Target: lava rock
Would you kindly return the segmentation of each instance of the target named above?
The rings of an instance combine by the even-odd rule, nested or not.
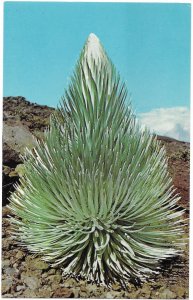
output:
[[[175,293],[168,289],[166,289],[161,293],[159,295],[161,299],[175,299],[176,297],[176,293]]]
[[[14,274],[20,272],[14,268],[10,267],[9,267],[5,269],[5,274],[9,276],[11,276],[16,275]]]
[[[53,293],[52,297],[57,298],[70,298],[74,297],[73,291],[67,288],[61,288],[57,290]]]
[[[19,250],[18,251],[15,257],[19,260],[22,260],[20,259],[24,258],[25,254],[23,251]]]
[[[71,287],[76,287],[78,284],[76,280],[72,278],[67,278],[69,279],[66,279],[64,283],[63,282],[63,286],[66,288]]]
[[[24,278],[24,283],[30,288],[28,289],[34,290],[38,289],[41,285],[41,283],[40,279],[36,278],[38,277],[27,276],[25,277]]]
[[[28,268],[32,270],[46,270],[50,267],[49,266],[46,262],[43,261],[39,258],[34,258],[30,256],[31,257],[27,257],[26,262]]]
[[[47,277],[48,282],[56,284],[59,284],[62,280],[62,276],[58,274],[54,275],[51,275]]]
[[[24,285],[18,285],[17,287],[16,285],[16,290],[17,292],[25,289],[27,287]]]
[[[10,290],[12,286],[13,280],[10,278],[6,278],[8,279],[3,279],[1,285],[1,290],[2,294],[4,294],[10,291]]]

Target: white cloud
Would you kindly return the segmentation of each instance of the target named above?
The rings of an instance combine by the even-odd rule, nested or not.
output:
[[[137,117],[140,121],[141,124],[147,126],[149,129],[157,134],[174,138],[178,140],[185,141],[189,141],[190,139],[190,112],[188,108],[186,107],[173,107],[171,108],[164,108],[154,109],[148,112],[138,114]]]

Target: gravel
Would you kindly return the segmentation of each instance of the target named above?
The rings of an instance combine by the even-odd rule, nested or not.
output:
[[[82,280],[77,281],[73,278],[64,279],[62,275],[62,270],[58,268],[54,268],[42,260],[41,257],[33,255],[16,243],[10,235],[10,225],[8,216],[10,213],[8,207],[3,207],[3,225],[2,229],[3,233],[2,270],[2,297],[5,298],[96,298],[119,299],[123,298],[132,299],[181,299],[188,298],[188,244],[185,248],[185,256],[181,258],[180,257],[176,259],[171,263],[166,264],[165,269],[160,275],[155,278],[155,281],[144,283],[140,286],[134,286],[131,282],[127,286],[127,290],[123,290],[119,283],[114,283],[110,289],[103,286],[98,286]]]

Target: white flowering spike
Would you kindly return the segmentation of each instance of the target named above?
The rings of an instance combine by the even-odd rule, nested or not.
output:
[[[104,59],[107,60],[107,58],[102,47],[98,38],[95,34],[91,33],[89,36],[85,46],[84,56],[86,60],[90,61],[89,62],[93,59],[96,61],[94,62],[98,62],[98,60],[99,60],[103,61]]]
[[[50,129],[45,134],[44,141],[38,143],[37,147],[33,151],[27,150],[24,160],[25,164],[25,174],[10,199],[10,208],[16,216],[11,219],[14,227],[14,233],[18,238],[30,251],[41,254],[43,259],[61,267],[65,276],[79,276],[98,283],[108,284],[116,280],[123,284],[131,279],[144,279],[153,273],[157,273],[162,260],[180,253],[180,247],[182,230],[181,219],[182,211],[178,210],[177,202],[179,198],[175,194],[167,169],[167,162],[165,151],[155,137],[151,136],[147,130],[141,131],[133,115],[130,107],[126,107],[127,91],[115,69],[105,53],[97,37],[91,33],[84,47],[67,91],[60,106],[51,119]]]

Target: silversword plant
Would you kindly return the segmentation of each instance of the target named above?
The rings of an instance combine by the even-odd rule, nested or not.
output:
[[[11,218],[14,234],[21,243],[34,253],[41,254],[43,259],[61,267],[65,276],[79,276],[98,283],[108,284],[117,280],[123,284],[133,278],[144,280],[150,275],[159,271],[161,261],[180,253],[181,236],[183,231],[181,216],[183,212],[178,210],[177,203],[179,198],[175,193],[167,168],[167,161],[165,150],[153,135],[147,130],[142,130],[136,120],[128,103],[126,85],[120,81],[119,76],[100,43],[98,38],[94,34],[90,34],[78,61],[70,84],[56,113],[52,115],[49,128],[45,133],[44,141],[37,141],[37,146],[32,150],[27,150],[24,158],[25,174],[21,179],[10,199],[10,207],[15,216]]]

